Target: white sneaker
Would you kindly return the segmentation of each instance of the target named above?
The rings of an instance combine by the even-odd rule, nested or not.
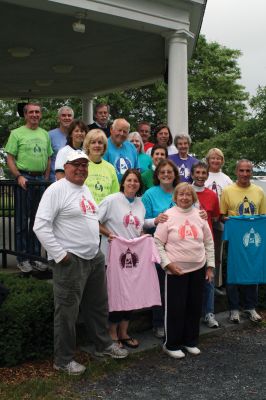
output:
[[[126,349],[119,347],[118,343],[112,343],[112,344],[101,352],[95,351],[95,353],[94,354],[99,357],[103,357],[106,355],[107,355],[115,359],[121,359],[127,357],[129,353],[128,352]]]
[[[215,318],[215,315],[213,313],[209,313],[207,314],[206,315],[204,321],[209,328],[217,328],[219,327],[219,323],[218,322]]]
[[[40,261],[34,261],[33,269],[34,267],[34,269],[42,272],[47,270],[48,268],[48,264],[44,263]]]
[[[55,363],[53,366],[54,369],[58,371],[63,371],[69,374],[70,375],[79,375],[85,372],[86,368],[85,366],[80,364],[73,360],[67,364],[63,366],[57,366]]]
[[[161,327],[157,327],[153,328],[153,332],[155,337],[158,338],[164,338],[165,336],[165,331],[163,326]]]
[[[21,270],[20,271],[24,273],[28,273],[32,271],[33,268],[31,264],[28,260],[24,260],[26,261],[23,261],[17,264],[17,268]]]
[[[192,347],[184,346],[184,347],[188,352],[189,353],[193,355],[198,355],[202,352],[201,351],[198,347]]]
[[[229,318],[230,322],[237,324],[241,323],[240,322],[240,315],[238,310],[232,310],[231,309]]]
[[[185,353],[181,350],[171,350],[167,349],[165,344],[164,343],[162,350],[163,348],[163,351],[171,357],[173,358],[180,359],[185,357]]]
[[[244,312],[252,322],[260,322],[262,321],[262,317],[257,313],[255,309],[251,309],[249,310],[244,310]]]

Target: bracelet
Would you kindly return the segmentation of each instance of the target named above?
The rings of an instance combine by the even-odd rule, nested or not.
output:
[[[16,182],[21,175],[22,177],[22,174],[20,174],[16,176],[15,178]]]

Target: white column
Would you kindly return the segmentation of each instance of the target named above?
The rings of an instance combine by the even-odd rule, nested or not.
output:
[[[92,96],[90,97],[83,97],[82,100],[82,120],[87,124],[91,124],[93,121],[93,98]]]
[[[194,37],[190,32],[183,30],[174,32],[168,39],[168,124],[174,137],[178,134],[182,133],[184,134],[188,134],[188,89],[187,66],[187,37]]]

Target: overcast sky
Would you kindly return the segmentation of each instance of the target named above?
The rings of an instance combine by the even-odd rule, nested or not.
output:
[[[241,82],[249,93],[255,95],[258,85],[266,86],[266,0],[208,0],[202,27],[201,33],[205,35],[208,41],[216,41],[221,44],[231,48],[241,50],[242,54],[239,60],[242,76]]]

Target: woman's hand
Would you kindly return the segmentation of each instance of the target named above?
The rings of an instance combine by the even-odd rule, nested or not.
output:
[[[184,273],[182,269],[175,264],[177,263],[171,263],[167,265],[166,268],[168,271],[175,275],[183,275]]]
[[[160,223],[163,223],[167,221],[168,219],[168,215],[164,214],[166,213],[161,213],[155,218],[154,222],[156,226],[157,225]]]
[[[199,210],[199,214],[200,216],[203,220],[207,220],[208,219],[208,215],[206,211],[204,210]]]
[[[207,267],[205,277],[206,281],[211,282],[214,278],[214,268],[210,267]]]

